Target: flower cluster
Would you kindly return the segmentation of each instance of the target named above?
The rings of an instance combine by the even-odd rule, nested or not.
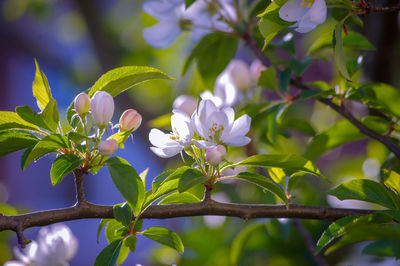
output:
[[[144,29],[143,36],[147,43],[156,48],[165,48],[171,45],[178,36],[185,30],[191,29],[192,35],[192,40],[195,42],[199,40],[205,35],[213,31],[218,31],[231,32],[232,30],[229,24],[236,21],[237,17],[231,0],[199,0],[194,2],[189,8],[185,9],[185,0],[151,0],[143,4],[143,10],[150,15],[159,20],[159,23],[154,26]]]
[[[94,121],[98,127],[99,130],[96,135],[100,138],[102,133],[110,123],[111,120],[114,113],[114,101],[112,96],[108,93],[104,91],[97,91],[91,99],[87,94],[83,93],[78,94],[75,98],[74,103],[76,113],[81,119],[82,123],[86,130],[86,124],[84,120],[87,114],[91,113]],[[121,116],[119,122],[115,127],[119,128],[120,132],[133,132],[140,126],[142,119],[141,115],[135,109],[127,109]],[[111,138],[98,143],[98,151],[103,156],[110,156],[118,149],[119,145],[116,139]],[[86,135],[89,132],[85,132]]]
[[[179,153],[193,145],[200,149],[206,150],[206,159],[210,164],[215,165],[219,163],[225,159],[226,150],[223,145],[230,146],[243,146],[248,144],[252,140],[245,136],[250,129],[251,119],[248,115],[243,115],[235,120],[234,110],[230,107],[218,108],[212,100],[202,100],[199,105],[193,113],[191,117],[186,113],[179,110],[173,110],[171,121],[172,132],[167,134],[157,129],[152,129],[149,135],[149,139],[152,145],[151,150],[160,157],[166,158],[171,157]],[[194,138],[196,132],[198,137]]]
[[[8,266],[43,266],[66,265],[72,260],[76,253],[78,248],[78,240],[67,226],[62,224],[58,224],[51,227],[44,227],[39,230],[37,241],[33,240],[26,248],[23,253],[17,248],[14,249],[15,256],[17,260],[7,262],[3,265]]]

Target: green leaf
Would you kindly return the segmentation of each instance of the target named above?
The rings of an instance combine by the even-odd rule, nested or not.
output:
[[[43,156],[49,153],[56,152],[58,149],[63,148],[67,148],[69,147],[68,143],[68,139],[64,136],[57,134],[53,134],[45,137],[37,143],[27,157],[23,167],[23,170],[27,169],[26,168],[32,161],[37,160]]]
[[[175,80],[169,76],[157,69],[151,67],[143,66],[125,66],[113,69],[109,71],[100,77],[92,87],[88,94],[91,98],[97,91],[106,91],[114,97],[123,92],[142,82],[153,79],[164,79]]]
[[[185,0],[185,8],[187,9],[197,0]]]
[[[49,129],[44,121],[42,116],[35,111],[29,106],[18,106],[20,107],[16,107],[16,112],[21,118],[30,123],[32,123],[32,124],[45,129]]]
[[[179,252],[179,253],[183,253],[184,251],[184,247],[182,242],[179,236],[174,232],[166,228],[162,227],[152,227],[142,232],[143,236],[144,236],[155,241],[159,243],[173,248]]]
[[[102,219],[100,222],[100,223],[98,227],[96,239],[97,243],[99,243],[99,237],[101,232],[105,225],[107,225],[108,222],[112,220],[110,219]]]
[[[342,37],[343,25],[344,21],[342,20],[336,24],[333,36],[333,39],[332,44],[333,42],[334,56],[336,65],[343,77],[349,80],[351,79],[348,72],[346,67],[346,63],[343,48],[343,42]]]
[[[17,215],[18,213],[18,211],[11,206],[7,204],[3,203],[0,203],[0,213],[3,215],[11,216],[12,215]]]
[[[289,26],[295,24],[291,22],[287,22],[283,20],[279,17],[279,11],[280,7],[279,4],[274,1],[275,2],[271,2],[271,3],[263,13],[258,16],[262,18],[261,19],[259,25],[259,29],[265,40],[264,47],[268,45],[275,36],[280,32]]]
[[[275,105],[268,109],[264,114],[260,114],[264,116],[267,122],[267,138],[270,143],[275,144],[276,142],[277,121],[284,110],[288,105],[283,103],[280,103]]]
[[[124,245],[129,248],[130,251],[134,253],[136,251],[136,247],[137,239],[136,235],[132,235],[128,236],[128,237],[124,239]]]
[[[63,154],[56,158],[52,165],[50,173],[52,186],[55,186],[59,184],[65,176],[74,170],[78,168],[83,161],[84,160],[75,155],[71,154]]]
[[[40,69],[36,59],[35,60],[36,71],[34,81],[32,86],[33,94],[37,101],[37,104],[40,109],[40,110],[44,110],[52,98],[52,96],[48,82],[47,78],[44,74]]]
[[[86,136],[83,135],[72,131],[71,131],[66,134],[66,135],[68,139],[72,141],[76,144],[80,144],[82,141],[86,140]]]
[[[320,177],[327,181],[328,181],[320,172],[316,166],[312,162],[308,160],[303,157],[296,155],[269,154],[268,155],[264,154],[255,155],[248,158],[234,165],[235,166],[242,165],[247,166],[260,167],[264,167],[268,168],[275,167],[281,168],[292,171],[300,171],[315,175]]]
[[[201,201],[202,200],[198,198],[194,195],[188,192],[184,192],[180,193],[176,193],[169,195],[159,202],[159,205],[170,204],[180,204],[193,203],[197,203]]]
[[[148,127],[151,128],[170,128],[171,124],[171,118],[172,114],[170,113],[166,114],[165,114],[149,121],[148,122]]]
[[[287,92],[289,87],[291,75],[291,69],[289,68],[287,68],[283,71],[282,71],[279,77],[281,90],[284,92]]]
[[[52,130],[51,131],[56,133],[59,125],[59,113],[58,108],[57,101],[53,99],[50,99],[50,100],[45,108],[41,114],[42,118],[48,129]]]
[[[261,223],[262,224],[255,224],[247,226],[247,227],[240,231],[240,232],[233,241],[231,246],[230,255],[229,260],[230,258],[230,265],[240,265],[239,262],[240,256],[244,248],[246,247],[247,241],[253,233],[258,232],[265,234],[265,224]]]
[[[349,199],[353,199],[365,201],[381,205],[390,209],[398,209],[400,206],[400,200],[398,196],[392,191],[384,186],[384,185],[368,179],[355,179],[344,183],[332,190],[328,191],[328,194],[335,196],[340,200]]]
[[[312,141],[308,147],[304,155],[307,159],[314,160],[318,158],[323,154],[328,151],[341,145],[357,140],[365,137],[354,125],[347,120],[340,120],[329,128],[314,137]]]
[[[141,210],[141,206],[144,199],[144,186],[142,181],[140,177],[137,173],[135,169],[125,160],[121,158],[117,157],[112,157],[105,161],[104,165],[107,165],[112,179],[115,185],[126,201],[130,204],[134,211],[135,215],[139,214]]]
[[[306,59],[302,61],[292,58],[289,62],[289,66],[292,71],[298,76],[301,76],[307,69],[310,65],[312,61],[312,59],[310,58],[306,58]]]
[[[384,184],[389,187],[393,189],[400,195],[400,174],[396,173],[398,172],[388,170],[386,169],[382,169],[384,181]]]
[[[98,256],[97,256],[95,261],[94,266],[114,266],[117,260],[121,247],[122,243],[122,239],[119,239],[114,241],[102,250]]]
[[[143,219],[139,219],[135,221],[134,226],[134,231],[137,232],[141,231],[143,226]]]
[[[124,226],[128,226],[130,223],[132,219],[132,211],[129,205],[130,204],[124,203],[121,205],[122,204],[117,204],[113,206],[113,211],[114,217],[117,221],[121,222]]]
[[[20,150],[34,146],[38,141],[38,139],[33,135],[29,132],[17,130],[7,130],[5,131],[0,131],[0,157],[17,151]]]
[[[311,136],[315,136],[316,132],[312,125],[311,126],[310,122],[305,119],[299,118],[298,117],[294,118],[286,118],[285,116],[285,119],[283,119],[281,126],[284,127],[293,129],[303,133]]]
[[[108,242],[110,243],[125,236],[128,231],[128,229],[118,221],[114,219],[110,219],[110,220],[107,224],[105,231],[105,234]]]
[[[234,56],[236,52],[238,44],[238,39],[234,37],[228,37],[221,33],[216,32],[207,35],[202,38],[193,49],[190,54],[186,60],[182,69],[182,76],[186,73],[190,66],[194,61],[197,61],[198,70],[203,78],[207,83],[213,84],[217,76],[223,71]]]
[[[266,70],[262,71],[260,77],[257,84],[271,90],[276,91],[278,90],[276,79],[277,75],[276,71],[274,67],[270,67]]]
[[[190,168],[186,166],[184,166],[177,169],[170,169],[165,171],[153,179],[152,185],[153,191],[153,192],[157,191],[160,186],[165,182],[168,181],[181,177],[184,172]]]
[[[278,196],[285,204],[288,204],[288,200],[284,191],[281,186],[278,185],[274,183],[266,177],[259,174],[247,172],[242,172],[237,175],[237,178],[253,183],[261,187],[262,188],[267,190]]]
[[[126,245],[122,244],[120,250],[119,254],[116,261],[116,265],[121,265],[127,258],[129,254],[130,249]],[[123,239],[123,243],[125,242],[125,239]]]
[[[11,129],[25,129],[34,131],[38,131],[38,129],[36,125],[28,122],[21,118],[17,113],[8,111],[0,111],[0,130]]]
[[[208,178],[204,176],[205,175],[198,170],[196,169],[188,169],[183,173],[181,178],[179,179],[178,188],[179,192],[181,193],[187,190],[196,185],[204,182],[208,180]]]
[[[362,254],[366,254],[371,255],[385,257],[394,257],[399,260],[400,256],[400,242],[395,240],[389,239],[382,239],[384,240],[379,240],[371,243],[364,247],[362,251]]]

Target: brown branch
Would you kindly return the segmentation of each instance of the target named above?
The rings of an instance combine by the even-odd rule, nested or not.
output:
[[[83,183],[84,171],[81,169],[77,169],[73,171],[75,179],[76,196],[77,202],[76,204],[79,205],[85,204],[87,203],[84,192]]]
[[[150,206],[140,217],[144,219],[164,219],[182,217],[211,215],[237,217],[247,220],[258,218],[291,218],[306,219],[329,220],[335,220],[352,215],[364,215],[373,213],[373,210],[342,209],[317,206],[289,205],[288,209],[285,205],[240,204],[221,203],[211,200],[206,203],[181,204],[177,205],[161,205]],[[113,218],[113,206],[98,205],[90,203],[83,205],[77,205],[67,208],[34,212],[30,213],[13,216],[4,216],[0,217],[0,231],[8,230],[12,230],[16,232],[21,232],[27,228],[39,226],[43,226],[60,222],[83,219],[94,218]]]

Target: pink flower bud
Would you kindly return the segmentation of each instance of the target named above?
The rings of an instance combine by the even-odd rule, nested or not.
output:
[[[91,101],[91,106],[92,114],[96,123],[99,127],[106,127],[107,125],[110,121],[113,115],[114,109],[114,102],[112,97],[109,93],[102,91],[97,91],[94,95]]]
[[[226,148],[222,145],[218,145],[216,146],[212,146],[207,148],[206,150],[205,157],[206,161],[212,165],[217,165],[223,161],[226,157]]]
[[[136,130],[140,125],[142,121],[142,117],[136,110],[132,109],[129,109],[125,111],[124,112],[121,116],[119,122],[120,129],[121,131],[125,131]]]
[[[190,116],[191,116],[196,109],[197,107],[197,99],[191,96],[187,95],[181,95],[177,97],[173,103],[173,109],[176,109],[181,111],[184,112]]]
[[[90,98],[87,94],[83,93],[81,93],[77,95],[74,100],[74,105],[75,109],[79,116],[81,116],[89,111],[91,106],[91,102]]]
[[[116,152],[119,146],[118,142],[114,139],[109,139],[107,140],[101,141],[98,146],[98,149],[101,155],[105,156],[109,156]]]
[[[231,79],[233,83],[236,87],[237,88],[241,90],[246,90],[251,87],[252,83],[249,67],[244,61],[236,59],[232,60],[228,67]]]
[[[250,66],[250,71],[252,78],[254,82],[258,82],[259,78],[260,78],[261,72],[267,69],[262,63],[260,60],[254,60]]]

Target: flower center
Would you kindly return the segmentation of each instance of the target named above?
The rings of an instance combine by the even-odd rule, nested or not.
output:
[[[311,7],[315,0],[302,0],[301,6],[304,7],[311,8]]]
[[[213,123],[211,127],[209,129],[209,137],[212,141],[213,140],[217,142],[218,141],[218,137],[219,133],[223,131],[224,130],[224,126],[222,125],[218,125],[217,123]]]

